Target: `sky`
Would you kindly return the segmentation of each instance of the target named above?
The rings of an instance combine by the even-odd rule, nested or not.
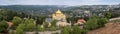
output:
[[[119,4],[120,2],[120,0],[0,0],[0,5],[108,5]]]

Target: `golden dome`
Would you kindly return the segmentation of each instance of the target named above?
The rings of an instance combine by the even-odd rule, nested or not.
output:
[[[60,13],[62,12],[58,9],[56,13]]]

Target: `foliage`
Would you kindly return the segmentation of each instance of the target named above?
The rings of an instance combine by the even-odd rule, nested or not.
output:
[[[24,34],[23,30],[21,29],[16,29],[16,34]]]
[[[99,18],[98,21],[98,27],[104,27],[107,22],[108,22],[107,18]]]
[[[87,29],[89,30],[96,29],[98,27],[97,22],[98,24],[97,19],[98,18],[91,18],[93,19],[89,19],[86,24],[85,24]]]
[[[46,22],[43,24],[45,28],[48,28],[49,27],[49,23],[47,22]]]
[[[50,29],[51,31],[55,31],[56,29],[56,27],[55,26],[51,26]]]
[[[71,19],[69,16],[67,19],[66,17],[67,22],[70,23]]]
[[[79,17],[72,16],[74,17],[67,17],[66,19],[69,24],[71,21],[72,25],[76,23],[78,18]]]
[[[71,28],[69,26],[65,26],[61,31],[61,34],[87,34],[85,33],[89,30],[84,29],[80,29],[79,26],[75,25]]]
[[[25,24],[19,24],[19,25],[16,30],[16,34],[24,34],[24,30],[25,26],[24,28]]]
[[[8,26],[7,22],[3,20],[3,21],[0,22],[0,33],[6,33],[7,31]]]
[[[86,27],[86,29],[91,30],[96,29],[102,27],[106,26],[105,25],[108,21],[108,19],[106,18],[101,17],[97,17],[93,16],[95,17],[90,18],[85,25]]]
[[[23,20],[19,17],[14,17],[12,21],[13,23],[12,29],[13,27],[13,29],[17,28],[17,26],[21,23],[22,23]]]
[[[105,14],[105,18],[109,18],[107,19],[111,18],[111,13],[107,11]]]
[[[23,31],[21,30],[26,31],[33,31],[35,27],[35,24],[33,22],[35,21],[32,19],[26,18],[23,23],[19,24],[19,26],[17,28],[18,30]],[[19,28],[20,28],[21,29],[19,29]]]
[[[46,29],[40,25],[38,25],[38,31],[44,31]]]
[[[80,30],[83,30],[78,27],[80,26],[75,25],[74,24],[73,29],[71,34],[82,34],[82,31]]]
[[[23,23],[24,24],[25,24],[24,28],[25,26],[24,30],[27,31],[33,31],[35,27],[35,24],[33,19],[26,18]]]
[[[39,25],[43,24],[43,23],[45,20],[45,16],[41,16],[43,17],[37,17],[37,22],[36,20],[37,24],[41,24]]]
[[[1,10],[0,13],[0,19],[2,20],[6,20],[7,21],[12,20],[15,15],[16,15],[15,12],[8,10]]]
[[[28,23],[33,23],[35,21],[31,18],[28,18],[24,19],[24,20],[23,24],[24,22],[27,26]]]
[[[0,33],[6,33],[7,31],[8,26],[7,22],[3,20],[3,21],[0,22]]]
[[[56,26],[56,24],[57,20],[53,20],[51,23],[51,26]]]
[[[27,31],[34,31],[35,26],[34,23],[29,23],[25,26],[24,30]]]
[[[70,27],[68,26],[66,26],[62,29],[61,34],[70,34]]]

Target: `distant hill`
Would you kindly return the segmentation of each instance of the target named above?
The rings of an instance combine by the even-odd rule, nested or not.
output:
[[[0,6],[0,9],[7,9],[15,11],[21,11],[27,13],[31,13],[29,14],[33,13],[36,14],[43,13],[52,12],[58,9],[61,9],[67,6],[63,6],[51,5],[9,5],[7,6]]]
[[[67,14],[68,13],[78,14],[87,10],[92,12],[95,13],[93,12],[97,13],[95,12],[99,13],[104,11],[105,10],[110,9],[113,13],[113,11],[119,12],[119,9],[120,5],[90,5],[76,6],[72,6],[60,5],[61,6],[57,5],[0,5],[0,9],[7,9],[15,11],[23,12],[28,14],[41,15],[49,15],[53,13],[57,10],[59,9],[63,11],[64,12],[65,10]],[[111,9],[112,9],[113,10],[111,10]]]

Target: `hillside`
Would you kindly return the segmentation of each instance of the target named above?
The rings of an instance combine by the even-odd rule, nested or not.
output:
[[[107,23],[105,27],[94,30],[88,32],[87,34],[120,34],[120,20],[116,20],[112,21],[109,21],[111,22]]]
[[[73,14],[77,16],[79,16],[83,15],[84,11],[91,11],[88,13],[94,14],[92,15],[97,15],[101,14],[101,15],[105,13],[105,11],[108,11],[108,8],[112,15],[112,18],[120,16],[120,5],[87,5],[77,6],[73,6],[59,5],[0,5],[0,9],[6,9],[14,11],[23,12],[27,14],[38,15],[38,16],[41,15],[46,15],[47,16],[53,14],[56,10],[60,9],[62,12],[67,14],[68,15],[73,15]]]

